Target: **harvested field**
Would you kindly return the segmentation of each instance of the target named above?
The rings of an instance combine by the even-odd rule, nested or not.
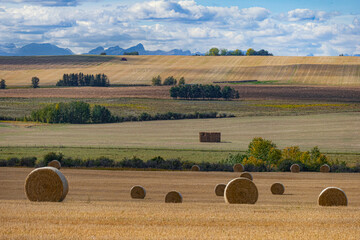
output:
[[[109,124],[91,124],[85,125],[75,124],[71,125],[61,124],[48,124],[32,125],[28,123],[20,124],[16,123],[0,122],[0,146],[47,146],[122,147],[155,148],[175,149],[246,150],[250,141],[255,137],[261,137],[271,140],[281,148],[292,146],[298,146],[303,150],[309,150],[317,145],[323,152],[347,152],[360,153],[360,144],[357,138],[360,134],[360,115],[356,113],[341,113],[339,114],[323,114],[303,116],[252,117],[217,119],[200,119],[165,121],[135,122],[129,122]],[[198,139],[198,133],[203,131],[216,132],[222,132],[222,143],[200,143]]]
[[[243,100],[258,100],[262,99],[269,100],[310,100],[336,102],[360,102],[360,87],[341,87],[319,86],[300,86],[260,85],[233,85],[232,87],[239,91],[240,99]],[[45,88],[35,89],[30,88],[26,89],[9,89],[0,91],[0,98],[101,98],[142,98],[165,99],[171,99],[169,92],[170,87],[166,86],[157,87],[152,86],[150,87],[109,87],[105,88],[97,87]]]
[[[186,172],[152,172],[79,170],[65,169],[61,170],[69,180],[70,190],[64,203],[34,203],[27,200],[23,190],[24,178],[33,169],[23,168],[0,168],[0,183],[2,187],[0,194],[0,219],[2,223],[0,230],[0,238],[9,239],[68,239],[72,238],[81,239],[97,238],[120,239],[168,239],[170,235],[175,239],[233,239],[235,235],[237,239],[356,239],[360,233],[360,195],[357,187],[360,183],[360,174],[340,174],[300,173],[296,175],[288,173],[254,173],[254,181],[259,191],[259,199],[255,205],[226,205],[223,198],[214,195],[213,189],[217,182],[225,182],[236,177],[237,173],[226,173],[204,172],[200,173]],[[347,194],[349,201],[349,207],[321,207],[317,205],[318,194],[329,185],[342,188]],[[131,186],[138,183],[142,185],[148,190],[147,198],[141,201],[131,199],[128,192]],[[182,193],[184,200],[183,204],[164,204],[165,193],[174,189]],[[280,180],[287,187],[286,195],[272,195],[269,189],[272,181]]]
[[[55,56],[51,57],[0,57],[0,78],[4,78],[9,86],[29,85],[32,76],[39,76],[41,85],[54,85],[63,74],[81,72],[88,74],[105,73],[109,77],[112,84],[151,84],[151,76],[156,76],[160,74],[163,79],[172,75],[176,78],[185,77],[187,83],[212,83],[216,81],[239,81],[243,80],[278,81],[282,83],[290,83],[336,85],[360,85],[360,58],[356,57],[278,57],[251,56],[247,57],[219,56],[215,57],[205,56],[125,56],[129,60],[125,62],[120,61],[122,56]]]

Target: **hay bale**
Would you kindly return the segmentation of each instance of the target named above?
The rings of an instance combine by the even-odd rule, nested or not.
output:
[[[320,168],[320,172],[325,173],[331,172],[330,171],[330,166],[326,164],[322,165]]]
[[[59,169],[61,168],[61,163],[57,160],[53,160],[49,162],[48,165],[48,166],[53,167]]]
[[[63,174],[57,169],[53,167],[44,167],[42,168],[38,168],[33,170],[27,177],[25,181],[25,191],[27,198],[31,201],[42,201],[59,202],[64,200],[67,194],[69,189],[67,180]]]
[[[244,170],[244,166],[242,164],[238,163],[234,165],[233,168],[234,172],[243,172]]]
[[[280,183],[274,183],[273,185],[272,183],[271,190],[272,194],[277,195],[282,195],[284,193],[285,189],[284,185]]]
[[[250,179],[239,177],[241,178],[236,178],[230,181],[226,186],[224,194],[225,202],[231,204],[255,204],[258,199],[258,190],[256,186],[253,181],[249,180]]]
[[[191,171],[200,171],[200,167],[198,165],[194,165],[191,167]]]
[[[300,166],[297,164],[292,164],[290,168],[290,171],[293,173],[299,173],[300,171]]]
[[[141,186],[137,185],[132,187],[130,192],[131,198],[136,199],[144,199],[146,195],[146,190]]]
[[[221,133],[219,132],[199,132],[199,141],[202,142],[221,142]]]
[[[226,184],[218,184],[215,186],[215,190],[214,188],[216,196],[224,196],[224,191],[226,187]]]
[[[335,187],[328,187],[321,192],[318,198],[318,204],[321,206],[347,206],[348,204],[348,202],[347,197],[345,193],[342,189]]]
[[[241,174],[240,177],[246,178],[252,181],[253,179],[253,178],[252,174],[248,172],[245,172]]]
[[[181,193],[180,193],[176,191],[172,191],[168,193],[167,194],[165,198],[165,203],[182,203],[183,199]]]

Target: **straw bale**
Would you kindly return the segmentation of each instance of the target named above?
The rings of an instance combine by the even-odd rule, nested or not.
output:
[[[258,190],[254,182],[246,178],[239,177],[232,180],[228,183],[225,189],[224,196],[225,202],[231,204],[255,204],[258,199]]]
[[[347,197],[345,193],[342,189],[335,187],[328,187],[321,192],[318,198],[318,204],[321,206],[347,206],[348,204],[348,202]]]
[[[132,187],[130,192],[131,198],[136,199],[144,199],[146,195],[146,190],[141,186],[137,185]]]
[[[48,166],[53,167],[59,169],[61,168],[61,163],[57,160],[53,160],[49,162],[48,165]]]
[[[326,164],[322,165],[320,168],[320,172],[325,173],[331,172],[330,171],[330,166]]]
[[[300,171],[300,166],[297,164],[292,164],[290,168],[290,171],[293,173],[299,173]]]
[[[277,195],[282,195],[284,193],[285,189],[284,185],[281,183],[274,183],[273,185],[272,183],[271,190],[272,194]]]
[[[193,165],[191,169],[191,171],[200,171],[200,167],[197,165]]]
[[[238,163],[234,165],[233,168],[234,172],[243,172],[244,170],[244,166],[242,164]]]
[[[226,187],[226,184],[218,184],[215,186],[215,190],[214,188],[216,196],[224,196],[224,191]]]
[[[180,193],[176,191],[172,191],[168,193],[167,194],[165,198],[165,203],[182,203],[183,199],[181,193]]]
[[[241,174],[240,177],[247,178],[250,180],[253,180],[253,178],[252,174],[248,172],[245,172]]]
[[[64,200],[68,192],[69,188],[67,180],[63,174],[57,169],[53,167],[44,167],[42,168],[38,168],[33,170],[27,177],[25,181],[25,191],[27,198],[31,201],[41,201],[60,202]]]

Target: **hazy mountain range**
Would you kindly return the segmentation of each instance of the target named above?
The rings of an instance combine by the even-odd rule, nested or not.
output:
[[[74,54],[70,49],[66,48],[60,48],[54,45],[48,43],[40,44],[32,43],[19,48],[14,44],[6,44],[0,45],[0,56],[31,56],[54,55],[72,55]],[[145,50],[144,46],[141,43],[137,45],[126,49],[121,48],[118,46],[110,47],[106,49],[102,47],[98,47],[84,54],[89,54],[98,55],[104,52],[108,55],[123,55],[124,53],[137,52],[141,55],[193,55],[189,50],[184,51],[180,49],[174,49],[169,51],[165,51],[161,50],[151,51]]]

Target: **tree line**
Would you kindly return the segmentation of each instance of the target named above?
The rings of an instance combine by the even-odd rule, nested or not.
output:
[[[95,86],[106,87],[110,86],[110,82],[108,77],[104,74],[95,74],[97,75],[90,74],[76,73],[72,73],[70,74],[64,74],[62,78],[56,84],[56,86]]]
[[[170,96],[175,99],[179,98],[182,99],[217,99],[222,98],[227,100],[232,99],[238,99],[239,97],[239,92],[233,88],[226,86],[222,88],[218,85],[208,85],[196,84],[192,85],[186,84],[188,85],[181,85],[172,87],[169,91],[170,91]]]
[[[156,76],[158,77],[153,77],[152,80],[152,85],[154,86],[158,86],[165,85],[170,86],[179,84],[180,85],[184,85],[185,83],[185,78],[183,77],[180,78],[178,83],[177,79],[172,76],[170,76],[164,79],[163,83],[160,75]]]
[[[262,49],[258,51],[256,51],[252,48],[250,48],[245,52],[242,51],[238,49],[234,50],[235,51],[230,51],[226,49],[220,49],[215,47],[213,48],[212,48],[204,55],[209,56],[273,56],[273,54],[268,52],[267,50]]]

